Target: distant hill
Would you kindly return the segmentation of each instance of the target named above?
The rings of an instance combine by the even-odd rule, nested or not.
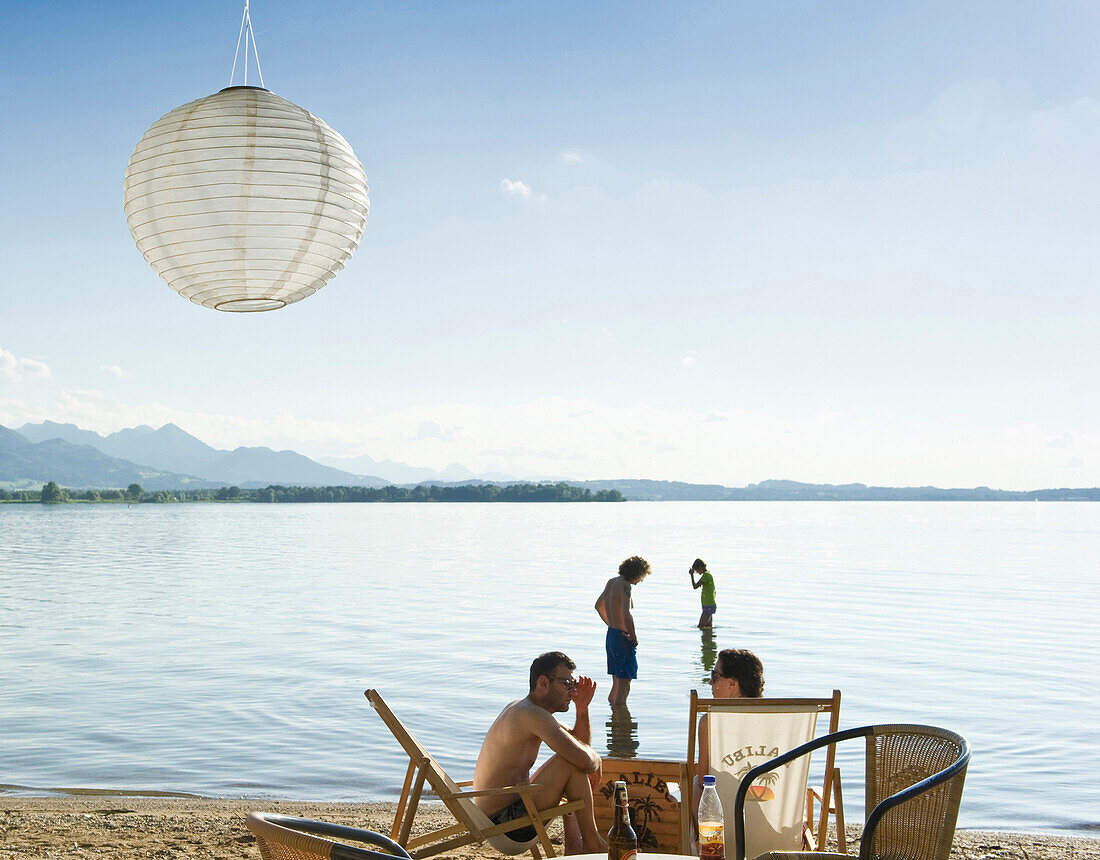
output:
[[[215,449],[171,423],[156,430],[145,425],[102,436],[74,425],[45,422],[21,426],[18,432],[0,426],[0,483],[25,488],[51,480],[70,488],[113,488],[139,482],[146,490],[199,488],[234,485],[243,489],[258,489],[279,485],[287,487],[368,487],[433,485],[444,487],[511,484],[524,480],[498,474],[478,475],[456,463],[441,472],[390,461],[376,461],[367,456],[318,462],[290,450],[277,451],[264,447],[240,447],[232,451]],[[720,485],[638,479],[580,481],[527,479],[527,483],[568,485],[596,492],[614,490],[633,501],[936,501],[1100,500],[1100,488],[1070,488],[1011,491],[986,488],[878,487],[855,483],[841,485],[804,483],[787,480],[768,480],[738,488]],[[370,469],[368,475],[333,467],[332,463],[342,463],[354,469]]]
[[[594,491],[616,489],[629,500],[648,501],[709,501],[730,500],[730,493],[740,492],[735,489],[715,484],[694,484],[682,482],[660,481],[641,479],[622,479],[618,480],[597,480],[580,482],[581,485]]]
[[[18,432],[0,426],[0,482],[15,487],[38,487],[51,480],[67,488],[125,488],[132,483],[139,483],[147,490],[208,487],[210,483],[192,475],[177,474],[144,466],[109,456],[89,445],[72,443],[56,437],[35,443]]]
[[[678,482],[625,479],[579,482],[592,491],[618,489],[627,500],[644,501],[952,501],[1100,501],[1100,488],[1076,488],[1042,489],[1023,491],[997,490],[986,487],[945,489],[930,486],[894,488],[869,486],[857,483],[840,485],[802,483],[788,480],[767,480],[741,488]]]
[[[264,447],[240,447],[232,451],[215,449],[170,422],[156,430],[147,425],[121,430],[106,436],[80,429],[75,425],[48,421],[38,424],[25,424],[18,432],[35,442],[55,438],[78,444],[88,445],[109,456],[146,464],[157,469],[201,476],[209,482],[255,488],[276,484],[302,486],[358,486],[379,487],[391,482],[377,476],[357,474],[322,465],[294,451],[277,451]]]
[[[465,484],[474,481],[482,481],[500,483],[512,483],[518,479],[513,476],[498,472],[476,474],[464,466],[452,463],[441,471],[425,467],[410,466],[404,463],[387,460],[376,461],[367,454],[351,458],[318,458],[318,462],[334,468],[379,476],[384,479],[398,485],[436,482],[440,484]]]

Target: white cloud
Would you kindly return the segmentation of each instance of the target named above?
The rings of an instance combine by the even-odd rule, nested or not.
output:
[[[501,180],[500,187],[503,194],[508,198],[515,199],[530,200],[533,196],[533,192],[531,187],[522,181],[505,178]]]
[[[134,377],[134,373],[118,366],[114,365],[100,365],[100,369],[114,376],[119,379],[125,379]]]
[[[49,378],[51,374],[47,364],[39,360],[28,358],[18,358],[12,353],[0,347],[0,378],[5,378],[12,381],[22,381],[25,377],[32,378]]]
[[[697,364],[697,352],[694,350],[687,350],[681,360],[681,364],[685,367],[695,367]]]
[[[415,433],[411,438],[416,440],[435,439],[445,441],[449,441],[454,438],[450,431],[446,430],[437,423],[433,421],[421,421],[418,426]]]
[[[566,149],[561,152],[559,157],[561,162],[566,165],[574,166],[583,164],[586,160],[585,154],[576,149]]]
[[[1074,443],[1074,438],[1072,433],[1064,432],[1059,435],[1048,440],[1047,443],[1048,447],[1057,448],[1064,448],[1073,447]]]
[[[19,361],[20,368],[27,376],[41,378],[49,378],[51,374],[50,369],[46,363],[33,359],[28,359],[24,358]]]

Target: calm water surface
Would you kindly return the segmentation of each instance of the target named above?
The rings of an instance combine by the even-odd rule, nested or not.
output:
[[[505,701],[525,694],[528,663],[541,650],[562,649],[601,684],[593,710],[594,746],[621,756],[684,758],[689,689],[701,683],[718,647],[749,647],[764,659],[768,695],[825,696],[842,689],[841,727],[888,721],[928,722],[960,730],[974,746],[959,826],[1095,831],[1100,825],[1100,650],[1096,631],[1100,621],[1100,505],[1084,503],[629,503],[563,504],[0,506],[0,784],[35,788],[80,787],[174,790],[208,795],[308,799],[395,799],[405,768],[397,746],[361,694],[367,686],[378,688],[405,722],[458,778],[469,777],[483,733]],[[625,721],[610,721],[600,622],[591,605],[622,557],[636,553],[649,558],[655,574],[635,589],[640,668]],[[700,607],[686,570],[696,555],[705,558],[716,577],[719,608],[713,637],[694,629]],[[854,748],[841,761],[849,819],[860,818],[862,762]]]

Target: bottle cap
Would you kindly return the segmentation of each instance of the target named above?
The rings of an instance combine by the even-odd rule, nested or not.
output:
[[[713,775],[705,775],[703,778],[703,786],[714,786],[716,783],[716,777]]]
[[[623,780],[618,780],[616,781],[615,782],[615,787],[617,788],[621,787],[625,789],[626,787],[626,782]]]

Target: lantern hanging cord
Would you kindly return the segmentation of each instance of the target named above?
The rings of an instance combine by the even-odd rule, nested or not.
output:
[[[243,38],[245,51],[243,70],[244,85],[247,86],[248,62],[248,45],[251,38],[253,53],[260,81],[260,87],[264,86],[258,53],[250,16],[249,0],[245,0],[241,26],[235,51],[229,86],[233,86],[237,62],[240,51],[241,43]]]

